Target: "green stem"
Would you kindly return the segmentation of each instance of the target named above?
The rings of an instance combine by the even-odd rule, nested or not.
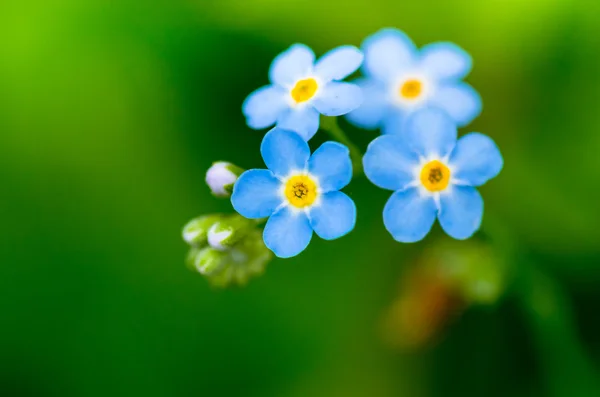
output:
[[[264,224],[268,221],[268,219],[270,218],[267,217],[263,218],[255,219],[254,221],[257,226],[260,226]]]
[[[348,147],[350,151],[350,155],[352,162],[354,172],[354,176],[363,174],[362,159],[363,155],[360,149],[355,145],[341,128],[339,125],[336,117],[321,116],[320,124],[320,128],[327,132],[334,139]]]

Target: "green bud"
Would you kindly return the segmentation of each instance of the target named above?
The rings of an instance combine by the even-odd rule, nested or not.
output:
[[[195,263],[196,257],[202,249],[196,247],[192,247],[188,252],[185,261],[186,266],[191,270],[196,271],[195,267]]]
[[[208,170],[206,176],[206,182],[214,196],[226,198],[230,196],[233,190],[233,187],[238,178],[244,171],[243,169],[227,162],[215,162]]]
[[[221,270],[209,276],[208,280],[212,286],[220,288],[224,288],[232,284],[233,276],[235,268],[229,265],[224,265]]]
[[[263,239],[261,230],[254,230],[244,241],[243,249],[247,256],[247,264],[246,268],[251,275],[259,275],[263,273],[267,263],[271,261],[273,257],[273,253],[265,245]]]
[[[209,229],[207,238],[210,246],[216,250],[223,251],[230,249],[246,237],[255,227],[255,222],[234,214],[233,216],[226,217],[215,223]]]
[[[253,229],[241,241],[232,248],[225,252],[226,256],[222,266],[216,271],[207,276],[208,279],[213,286],[222,288],[232,285],[237,285],[241,286],[246,285],[250,279],[263,273],[267,264],[272,258],[272,253],[267,249],[262,240],[261,230]]]
[[[192,220],[185,225],[182,231],[182,236],[185,241],[192,246],[201,247],[207,244],[208,234],[210,228],[217,222],[222,219],[222,215],[215,214],[213,215],[208,215],[199,217]]]
[[[193,261],[193,268],[205,276],[209,276],[219,271],[222,267],[227,259],[227,253],[221,252],[208,247],[199,250],[195,253]]]
[[[220,287],[226,287],[234,284],[242,286],[246,284],[250,279],[263,273],[268,262],[272,259],[272,254],[263,243],[262,232],[258,227],[256,220],[249,220],[236,214],[231,216],[211,215],[197,218],[191,221],[184,227],[183,232],[184,239],[192,246],[187,256],[186,263],[189,268],[200,273],[206,277],[213,286]]]

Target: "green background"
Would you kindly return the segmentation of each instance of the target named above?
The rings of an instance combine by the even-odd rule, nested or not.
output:
[[[196,0],[156,1],[4,0],[0,6],[0,394],[10,396],[258,396],[262,397],[351,396],[591,396],[600,396],[600,227],[600,156],[600,5],[592,0],[500,0],[471,1]],[[502,297],[490,305],[471,305],[442,331],[437,342],[409,350],[390,348],[377,331],[383,314],[400,292],[397,285],[422,251],[449,241],[438,228],[422,242],[412,245],[396,244],[382,226],[381,211],[389,194],[358,178],[346,189],[360,208],[357,228],[351,235],[331,243],[316,239],[300,257],[270,262],[266,274],[243,288],[217,290],[183,265],[187,248],[180,236],[181,226],[201,213],[231,212],[230,203],[212,198],[202,179],[212,161],[229,160],[245,168],[263,167],[258,150],[263,133],[246,128],[240,103],[254,89],[267,83],[267,69],[273,57],[296,41],[307,44],[319,55],[340,44],[359,44],[368,35],[388,25],[405,30],[419,46],[441,39],[456,42],[474,56],[474,69],[467,80],[483,95],[484,113],[461,133],[479,131],[494,137],[506,160],[502,174],[481,189],[486,205],[485,229],[495,218],[506,236],[487,240],[485,235],[454,246],[459,251],[475,241],[490,243],[510,274]],[[348,128],[350,136],[363,148],[378,134]],[[311,143],[313,150],[328,137],[321,132]]]

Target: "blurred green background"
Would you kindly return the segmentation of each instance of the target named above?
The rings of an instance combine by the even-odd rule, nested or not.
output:
[[[353,396],[591,396],[600,396],[600,208],[598,204],[600,180],[600,4],[590,0],[448,0],[437,2],[385,0],[358,1],[286,0],[121,0],[4,0],[0,7],[0,394],[8,396],[254,396],[258,397]],[[360,44],[364,37],[388,25],[405,30],[418,45],[441,40],[455,41],[474,56],[474,69],[468,80],[484,97],[484,113],[463,132],[481,131],[495,138],[507,165],[500,176],[481,189],[486,201],[485,227],[501,229],[500,237],[483,233],[470,242],[450,245],[459,253],[475,243],[488,244],[506,273],[502,296],[486,304],[469,304],[438,333],[434,341],[408,349],[391,346],[381,336],[380,325],[422,252],[449,241],[438,228],[420,244],[396,244],[382,226],[381,211],[389,194],[358,178],[346,189],[360,208],[357,230],[334,243],[315,239],[303,256],[271,262],[265,275],[245,287],[218,291],[183,265],[187,248],[180,236],[181,227],[191,218],[203,213],[232,211],[227,201],[213,199],[203,181],[205,171],[214,160],[230,160],[245,168],[262,167],[258,149],[263,133],[247,129],[240,108],[245,95],[265,84],[271,59],[294,42],[308,43],[319,55],[339,44]],[[350,134],[362,148],[378,134],[348,128]],[[322,132],[311,143],[313,149],[328,137]]]

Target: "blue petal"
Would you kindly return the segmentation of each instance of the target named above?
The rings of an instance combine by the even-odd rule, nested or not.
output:
[[[280,258],[287,258],[295,256],[304,251],[309,244],[312,237],[313,230],[305,213],[301,211],[293,211],[288,207],[284,207],[272,215],[269,219],[264,229],[263,238],[266,246]]]
[[[480,96],[472,87],[465,83],[460,83],[451,85],[443,85],[438,88],[431,100],[432,105],[442,108],[452,117],[459,127],[465,126],[472,122],[481,112],[482,108],[482,102]]]
[[[365,75],[375,78],[382,82],[392,82],[397,76],[401,72],[413,66],[416,56],[416,49],[412,41],[402,32],[396,29],[387,28],[382,30],[367,38],[363,44],[363,49],[365,56],[365,60],[363,67]]]
[[[492,139],[480,133],[471,133],[459,139],[450,159],[449,163],[453,169],[453,178],[473,186],[479,186],[498,175],[503,167],[503,158],[498,148]]]
[[[308,165],[309,173],[318,178],[320,188],[323,193],[341,189],[350,183],[352,176],[352,165],[349,153],[349,149],[345,146],[336,142],[326,142],[315,151],[309,161]]]
[[[433,157],[442,158],[449,154],[456,144],[457,132],[457,128],[454,122],[444,111],[433,108],[426,108],[416,112],[409,117],[406,124],[405,132],[406,142],[409,147],[418,154],[427,158]]]
[[[243,113],[247,119],[248,126],[254,129],[262,129],[275,124],[279,115],[288,107],[285,101],[285,91],[278,86],[270,85],[272,86],[265,86],[256,90],[247,97],[242,106]]]
[[[275,210],[283,201],[279,192],[281,188],[281,182],[275,177],[271,171],[254,169],[244,172],[235,183],[231,200],[232,205],[238,213],[247,218],[254,219],[263,218],[271,215]]]
[[[388,201],[383,211],[384,222],[386,229],[391,233],[395,240],[406,243],[416,242],[421,240],[427,235],[436,219],[437,209],[434,201],[431,196],[421,196],[417,188],[413,188],[395,192]]]
[[[304,107],[292,108],[282,113],[279,117],[277,127],[296,132],[306,141],[310,140],[316,133],[319,127],[319,113],[315,108],[309,105],[305,105]]]
[[[386,135],[377,138],[369,145],[366,153],[363,158],[363,162],[365,174],[370,181],[379,187],[390,190],[398,190],[403,188],[415,179],[414,168],[418,166],[419,162],[418,158],[409,150],[402,138],[396,135]]]
[[[313,106],[322,114],[328,116],[341,116],[359,107],[363,100],[361,89],[355,84],[343,82],[331,82],[323,87],[317,98],[314,99]]]
[[[379,126],[386,113],[388,107],[388,103],[386,95],[386,89],[384,85],[373,80],[361,78],[353,82],[362,89],[363,101],[360,107],[346,115],[347,120],[358,127],[368,129],[375,129]]]
[[[328,82],[334,80],[341,80],[351,74],[359,68],[363,61],[363,53],[357,48],[353,46],[342,46],[330,51],[322,57],[319,60],[315,66],[314,71],[315,75],[320,78],[322,82]]]
[[[406,124],[407,120],[414,111],[399,108],[393,106],[383,120],[381,129],[381,133],[385,135],[389,134],[400,135],[404,134],[406,129]]]
[[[315,55],[311,49],[305,45],[301,44],[294,44],[287,50],[276,57],[272,63],[269,72],[269,78],[272,83],[285,87],[293,85],[297,80],[307,76],[311,73],[315,59]]]
[[[355,203],[345,194],[337,191],[326,193],[320,197],[320,204],[311,208],[309,216],[312,227],[319,237],[326,240],[333,240],[341,237],[349,233],[354,229],[356,221],[356,208]]]
[[[261,144],[261,154],[266,165],[278,178],[285,178],[292,172],[305,170],[310,156],[310,150],[308,144],[296,133],[276,127],[266,134]]]
[[[421,67],[427,74],[440,80],[456,79],[462,79],[471,71],[472,65],[472,58],[468,53],[458,46],[452,43],[433,43],[422,48],[421,53]]]
[[[480,227],[483,215],[483,200],[476,188],[468,186],[454,186],[446,193],[440,195],[440,207],[439,220],[442,227],[448,235],[456,239],[462,240],[471,237]]]

